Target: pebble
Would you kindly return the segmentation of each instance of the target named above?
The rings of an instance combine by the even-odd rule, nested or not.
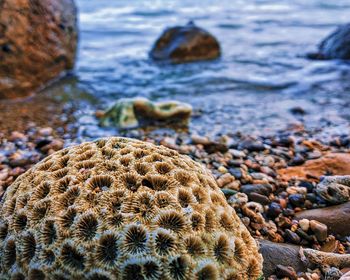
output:
[[[235,179],[235,177],[228,173],[226,173],[222,175],[217,179],[218,186],[221,188],[234,181]]]
[[[318,241],[322,242],[326,240],[328,235],[327,233],[328,229],[326,225],[315,220],[311,220],[310,223],[310,227],[311,229],[314,233]]]
[[[313,237],[309,235],[303,230],[300,228],[299,227],[296,231],[297,234],[302,238],[310,242],[314,241],[313,240]]]
[[[302,219],[299,221],[299,225],[302,230],[306,232],[309,230],[310,226],[310,221],[307,219]]]
[[[244,161],[241,159],[236,159],[232,160],[230,160],[226,163],[231,167],[239,167],[244,164]]]
[[[228,171],[225,167],[221,165],[218,169],[219,172],[223,174],[228,172]]]
[[[242,172],[240,168],[229,168],[228,170],[230,174],[231,174],[237,179],[241,179],[242,177]]]
[[[269,204],[270,201],[268,197],[264,195],[257,193],[253,192],[253,193],[248,194],[249,199],[255,202],[257,202],[263,205],[265,205]]]
[[[260,171],[272,177],[276,177],[277,175],[275,171],[274,170],[267,166],[261,166]]]
[[[303,156],[298,154],[299,155],[297,155],[291,160],[289,164],[292,166],[302,165],[305,161],[305,158]]]
[[[28,137],[24,134],[20,132],[16,131],[13,131],[10,136],[9,139],[11,141],[16,141],[20,140],[23,141],[27,141]]]
[[[299,244],[301,240],[299,236],[299,235],[292,231],[288,229],[285,232],[285,236],[284,234],[285,239],[291,243],[295,244]]]
[[[298,277],[296,272],[293,267],[289,266],[277,265],[275,273],[276,273],[276,276],[280,278],[287,277],[292,280],[296,280]]]
[[[53,131],[53,128],[49,127],[47,127],[39,129],[38,133],[42,136],[48,136],[52,135]]]
[[[232,154],[233,157],[240,158],[244,158],[246,157],[246,153],[243,151],[238,150],[234,149],[229,149],[229,153]]]
[[[63,148],[64,144],[65,143],[61,140],[55,139],[53,140],[48,144],[44,146],[40,149],[43,152],[48,152],[50,150],[57,151]]]
[[[289,199],[289,201],[292,205],[296,207],[300,207],[304,204],[305,200],[305,199],[304,195],[300,194],[293,194],[291,195],[290,195],[288,199]]]
[[[281,205],[275,202],[272,202],[269,206],[267,214],[272,218],[276,218],[278,216],[282,213],[282,209]]]
[[[303,187],[307,189],[307,192],[311,192],[313,191],[315,187],[311,182],[306,181],[302,181],[299,183],[299,187]]]
[[[268,196],[272,191],[273,189],[271,185],[269,184],[246,184],[248,185],[244,185],[240,187],[241,192],[248,194],[254,192],[259,194],[266,195]]]
[[[239,146],[242,149],[247,149],[247,150],[252,152],[253,151],[257,152],[266,150],[265,149],[265,145],[260,141],[246,140],[242,142],[241,142]]]

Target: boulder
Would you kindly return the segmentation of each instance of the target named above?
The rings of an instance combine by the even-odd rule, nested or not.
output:
[[[193,61],[214,59],[220,56],[220,46],[216,38],[207,31],[197,26],[193,22],[189,22],[186,26],[178,26],[167,28],[156,41],[150,53],[150,57],[155,60],[162,61],[168,61],[176,63],[180,63]]]
[[[77,40],[77,25],[76,8],[73,0],[0,0],[0,99],[25,97],[42,88],[49,82],[63,74],[64,72],[73,68],[75,59]]]
[[[333,153],[331,152],[324,155],[320,158],[306,161],[303,165],[290,167],[278,170],[278,174],[283,178],[281,179],[288,181],[292,179],[296,179],[312,181],[318,181],[319,178],[324,175],[350,175],[350,153]]]
[[[324,224],[327,225],[329,233],[338,234],[342,236],[348,236],[350,231],[350,225],[349,221],[350,213],[350,202],[345,203],[340,205],[323,208],[302,211],[297,213],[295,217],[296,220],[306,219],[311,220],[315,220]]]
[[[324,177],[320,183],[316,186],[316,193],[320,196],[325,200],[331,204],[340,204],[345,202],[350,201],[350,176],[348,175],[346,176],[328,176]]]
[[[340,26],[323,40],[319,45],[318,52],[309,54],[309,57],[315,59],[350,59],[350,24],[347,24]]]
[[[301,248],[300,246],[282,243],[275,243],[270,241],[264,240],[259,240],[260,248],[260,252],[263,257],[263,273],[266,278],[275,273],[277,266],[280,265],[292,267],[296,271],[301,272],[306,271],[310,264],[307,262],[304,263],[301,259],[299,252]]]

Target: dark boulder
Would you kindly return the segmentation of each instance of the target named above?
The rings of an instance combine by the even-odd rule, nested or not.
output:
[[[320,43],[318,52],[309,54],[309,58],[316,59],[346,59],[344,60],[350,59],[350,24],[339,26],[339,27],[329,35]]]
[[[295,245],[288,244],[282,243],[276,243],[265,240],[259,240],[260,248],[260,253],[262,254],[264,262],[263,265],[263,273],[266,278],[275,273],[278,265],[288,266],[299,272],[303,272],[307,271],[307,268],[311,265],[307,260],[305,263],[301,260],[300,253],[300,247]]]
[[[220,56],[220,46],[215,37],[205,30],[197,26],[193,22],[189,22],[186,26],[178,26],[167,28],[158,39],[150,52],[150,57],[155,60],[164,61],[168,61],[176,63],[180,63],[193,61],[214,59]]]
[[[60,76],[67,70],[72,69],[74,65],[77,42],[77,11],[73,0],[0,0],[0,99],[7,98],[15,98],[28,96],[39,89],[43,88],[47,83]]]

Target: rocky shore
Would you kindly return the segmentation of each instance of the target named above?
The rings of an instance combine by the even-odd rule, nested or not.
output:
[[[349,174],[350,149],[350,136],[340,136],[327,143],[315,139],[307,131],[298,129],[282,132],[274,136],[264,137],[255,137],[240,134],[224,135],[216,139],[210,139],[201,135],[192,135],[188,133],[152,133],[140,132],[137,138],[169,147],[189,156],[196,161],[204,164],[211,170],[227,199],[256,240],[260,242],[262,253],[265,257],[264,270],[265,276],[275,279],[286,277],[290,279],[322,279],[328,270],[316,263],[303,261],[300,247],[313,249],[328,253],[350,254],[350,227],[348,222],[349,203],[333,206],[315,191],[321,176]],[[2,192],[20,175],[33,165],[48,155],[67,146],[80,142],[74,135],[48,127],[38,127],[30,123],[25,129],[8,134],[2,133],[0,137],[0,184]],[[339,273],[345,273],[350,266],[340,267]]]

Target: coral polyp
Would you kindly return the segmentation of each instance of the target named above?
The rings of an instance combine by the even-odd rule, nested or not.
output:
[[[238,218],[233,208],[229,206],[211,174],[204,167],[185,156],[164,147],[125,138],[107,138],[72,147],[52,154],[22,175],[7,189],[0,206],[0,279],[133,279],[167,280],[176,279],[257,279],[261,274],[262,260],[254,240]]]

